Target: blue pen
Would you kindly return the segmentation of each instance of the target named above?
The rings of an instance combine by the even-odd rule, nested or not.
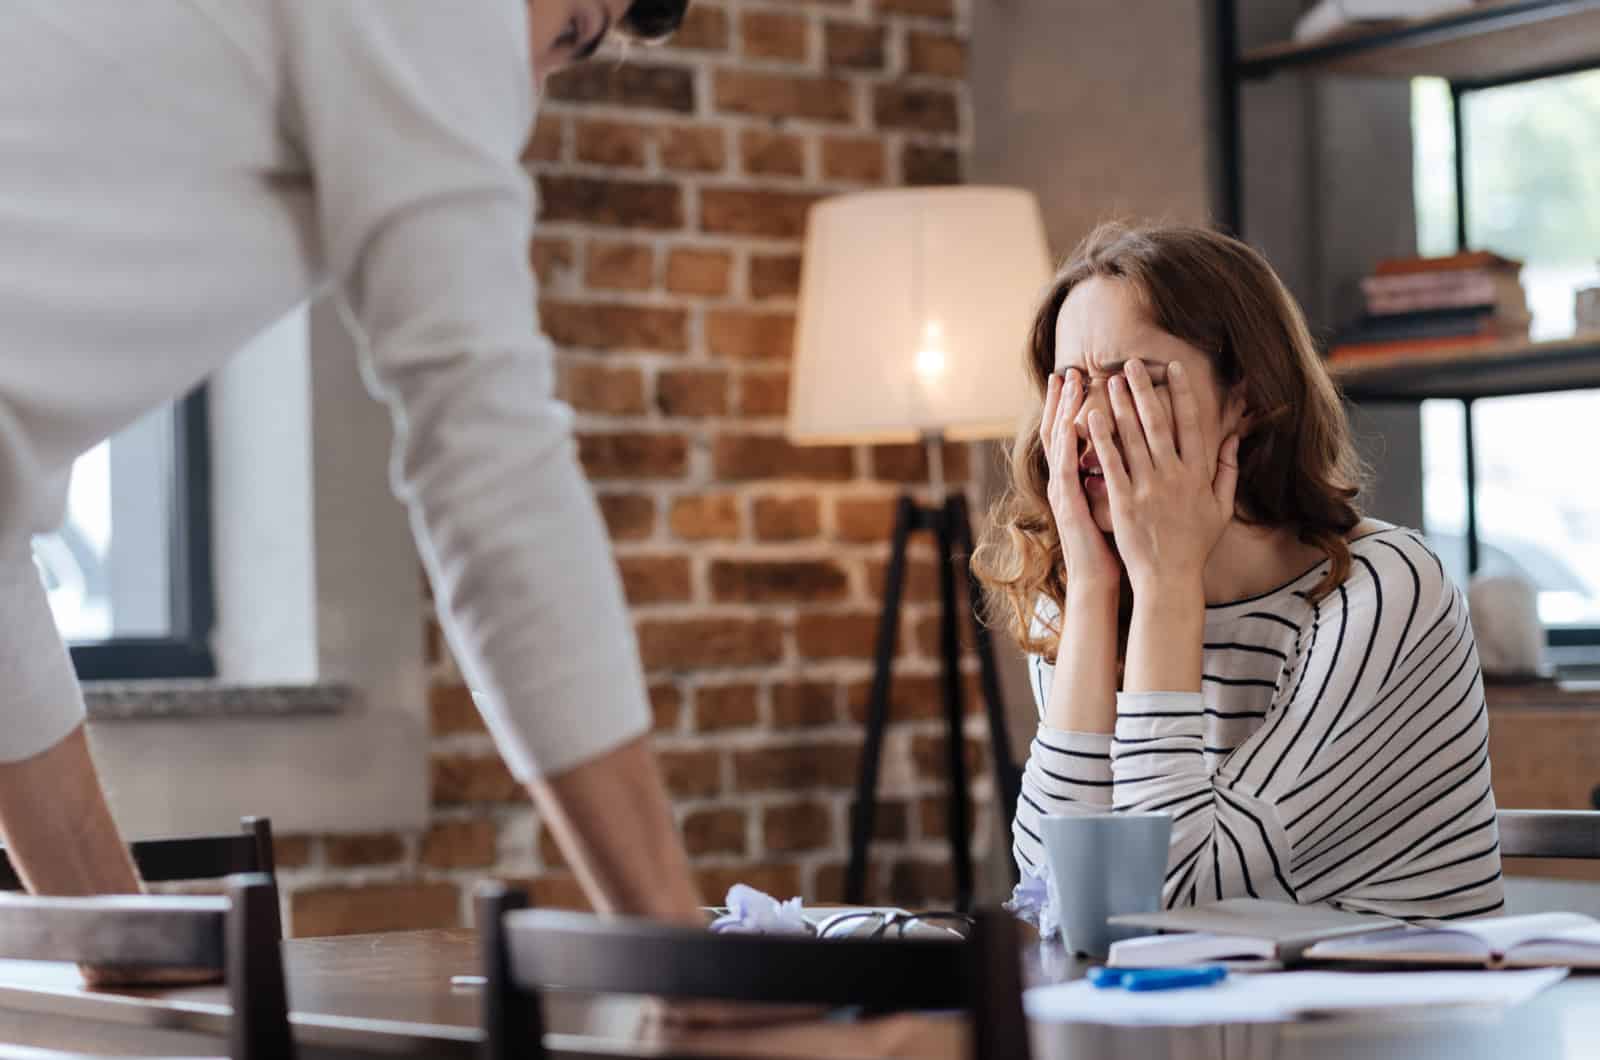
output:
[[[1100,989],[1123,989],[1133,992],[1144,992],[1210,986],[1223,981],[1227,976],[1227,971],[1222,965],[1206,965],[1194,967],[1147,969],[1116,969],[1101,967],[1091,968],[1086,975],[1092,985]]]

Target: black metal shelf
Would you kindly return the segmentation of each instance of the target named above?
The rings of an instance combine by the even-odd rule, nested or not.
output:
[[[1237,57],[1232,70],[1240,79],[1259,79],[1281,72],[1340,73],[1389,77],[1437,76],[1449,79],[1464,88],[1526,79],[1600,65],[1600,0],[1501,0],[1426,19],[1390,22],[1309,42],[1282,42],[1253,50]]]
[[[1362,360],[1357,359],[1330,361],[1330,370],[1347,398],[1355,402],[1417,402],[1428,399],[1451,399],[1469,401],[1484,398],[1600,388],[1600,333],[1559,341],[1487,344],[1467,348]]]

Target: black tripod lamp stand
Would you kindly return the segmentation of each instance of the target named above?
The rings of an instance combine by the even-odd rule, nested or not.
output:
[[[836,196],[814,206],[809,214],[791,387],[789,437],[798,444],[921,440],[929,456],[930,503],[921,503],[907,492],[897,505],[851,831],[845,900],[857,905],[866,899],[867,864],[901,616],[908,544],[915,533],[932,533],[939,562],[941,706],[945,728],[949,797],[947,822],[957,906],[970,908],[975,888],[970,844],[969,787],[964,750],[965,693],[961,663],[961,626],[971,625],[993,759],[997,810],[1006,835],[1020,788],[1020,774],[1010,757],[991,636],[973,609],[980,597],[969,564],[974,538],[965,494],[945,491],[942,464],[944,438],[974,439],[1011,436],[1030,396],[1021,353],[1038,296],[1049,276],[1049,262],[1039,208],[1031,193],[1008,188],[952,187],[889,190]]]

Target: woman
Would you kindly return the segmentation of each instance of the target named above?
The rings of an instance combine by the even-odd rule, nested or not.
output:
[[[1247,896],[1320,903],[1404,917],[1466,918],[1500,910],[1503,898],[1482,682],[1464,599],[1417,533],[1361,517],[1354,503],[1360,472],[1343,409],[1295,303],[1265,261],[1245,244],[1202,228],[1110,226],[1093,233],[1058,274],[1036,318],[1026,356],[1044,406],[1012,448],[1012,482],[979,560],[995,613],[1029,654],[1040,719],[1014,821],[1014,854],[1025,873],[1044,874],[1040,816],[1114,810],[1166,812],[1174,819],[1164,897],[1168,906]]]
[[[9,0],[0,10],[0,622],[7,644],[0,656],[0,833],[31,890],[57,894],[134,891],[140,886],[108,813],[83,736],[83,699],[29,555],[29,536],[59,524],[72,459],[151,409],[181,395],[264,328],[309,297],[335,293],[362,334],[368,377],[395,414],[395,488],[408,507],[446,633],[514,775],[531,788],[597,908],[701,922],[697,893],[647,741],[651,717],[632,632],[602,522],[575,458],[570,411],[552,397],[552,352],[538,331],[527,249],[535,206],[521,156],[535,119],[539,77],[591,54],[609,30],[655,40],[678,26],[688,0],[140,0]]]

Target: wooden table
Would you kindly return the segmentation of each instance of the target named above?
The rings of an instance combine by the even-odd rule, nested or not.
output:
[[[1040,1024],[1033,1027],[1034,1053],[1041,1060],[1147,1060],[1250,1060],[1351,1057],[1417,1060],[1572,1060],[1600,1056],[1600,977],[1573,977],[1526,1005],[1488,1016],[1449,1015],[1400,1021],[1339,1021],[1176,1028],[1135,1028],[1082,1024]],[[464,930],[290,940],[284,944],[293,1018],[306,1060],[362,1056],[474,1057],[479,1000],[475,988],[452,988],[451,976],[477,973],[474,935]],[[221,987],[193,987],[145,992],[90,992],[81,988],[75,969],[67,965],[0,961],[0,1041],[138,1055],[221,1055],[228,1010]],[[548,1006],[549,1044],[557,1057],[743,1055],[766,1057],[963,1057],[966,1027],[956,1016],[912,1015],[854,1023],[813,1023],[759,1031],[715,1031],[667,1040],[638,1034],[644,1004],[635,1000],[554,998]],[[1082,970],[1054,949],[1032,946],[1026,954],[1030,982],[1073,977]]]

